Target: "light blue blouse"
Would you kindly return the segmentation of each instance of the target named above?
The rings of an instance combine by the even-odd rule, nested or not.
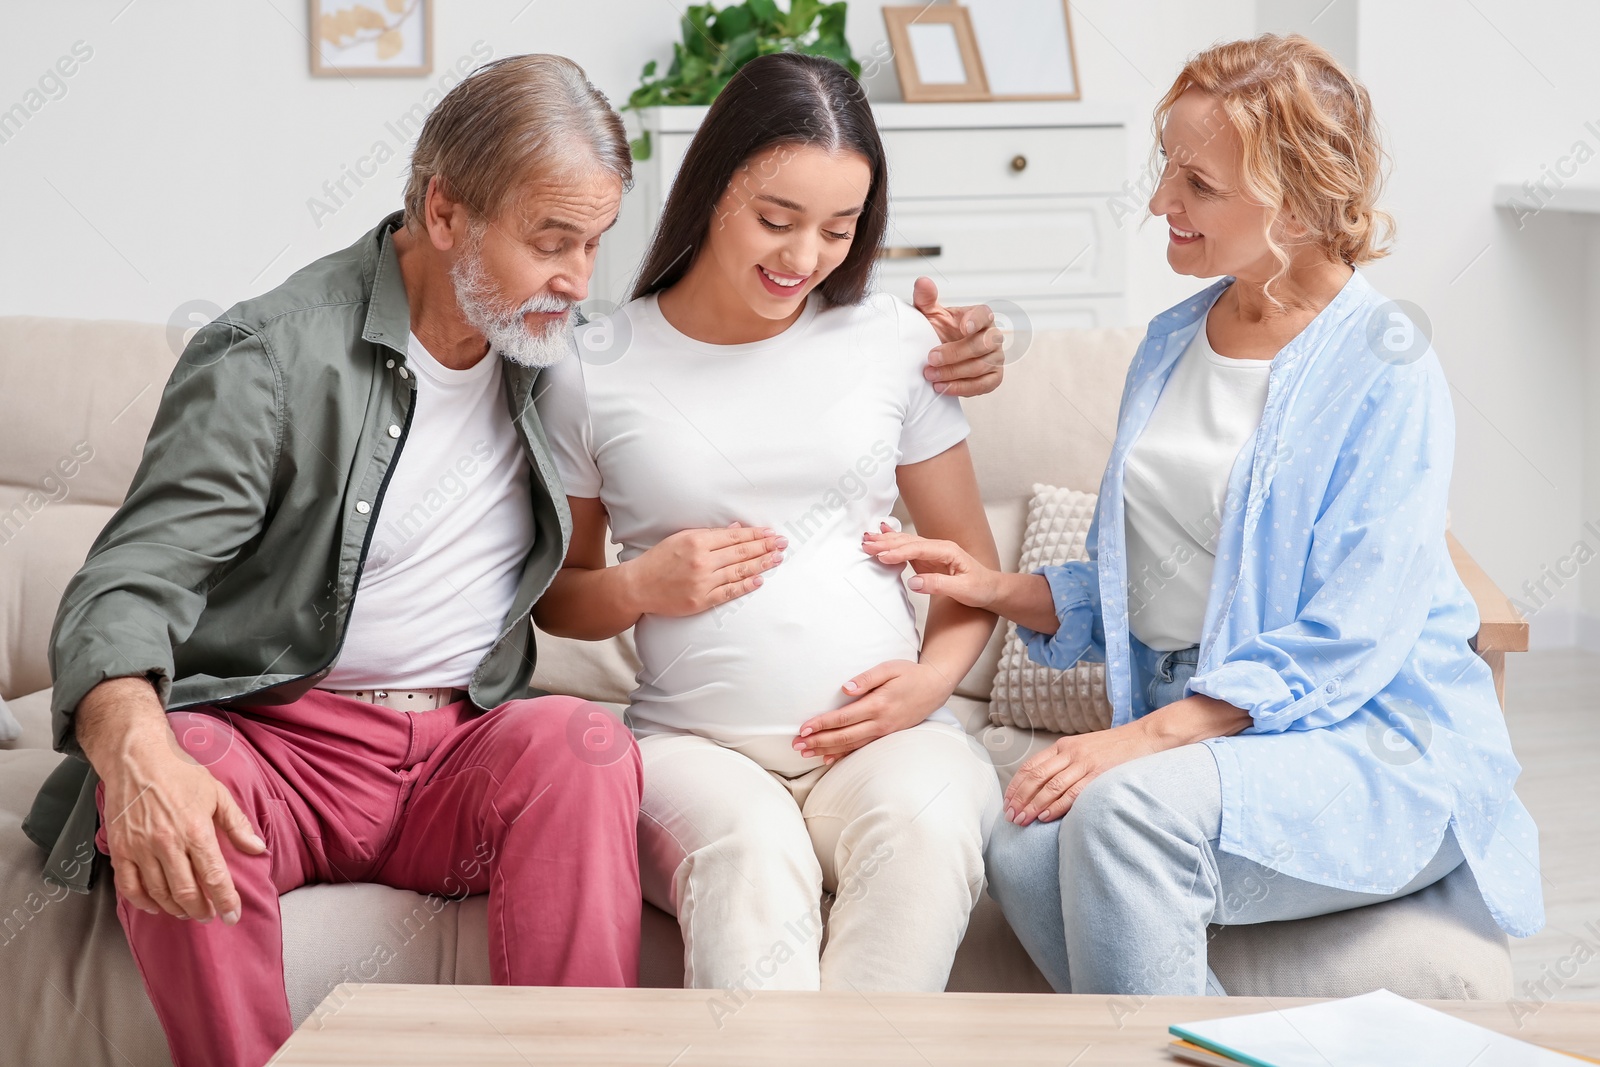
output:
[[[1514,937],[1534,934],[1544,922],[1536,827],[1512,788],[1519,772],[1488,666],[1469,646],[1480,618],[1448,555],[1444,524],[1455,437],[1451,397],[1432,347],[1394,355],[1382,343],[1396,309],[1357,270],[1332,302],[1273,359],[1262,420],[1231,469],[1195,674],[1186,688],[1248,710],[1254,724],[1241,734],[1209,740],[1220,771],[1223,807],[1219,848],[1296,878],[1361,892],[1392,893],[1418,874],[1452,828],[1494,920]],[[1105,662],[1115,726],[1149,712],[1134,673],[1128,616],[1123,497],[1125,462],[1175,364],[1231,277],[1154,318],[1127,374],[1117,432],[1088,540],[1090,561],[1040,569],[1051,585],[1060,626],[1053,636],[1018,627],[1032,660],[1062,670],[1078,662]]]

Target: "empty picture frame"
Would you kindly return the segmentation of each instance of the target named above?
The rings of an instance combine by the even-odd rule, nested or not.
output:
[[[986,100],[990,98],[984,65],[979,53],[967,9],[958,5],[930,5],[921,7],[883,7],[882,11],[903,99],[911,103]]]
[[[309,0],[309,30],[311,74],[322,76],[412,76],[432,73],[432,0]]]
[[[991,100],[1078,100],[1081,95],[1071,30],[1068,0],[965,0],[977,45],[987,73]]]

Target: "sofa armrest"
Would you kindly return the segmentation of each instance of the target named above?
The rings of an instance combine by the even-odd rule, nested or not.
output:
[[[1504,709],[1505,653],[1527,651],[1529,646],[1529,623],[1453,535],[1447,531],[1447,543],[1454,566],[1477,606],[1480,617],[1480,627],[1472,642],[1473,648],[1491,667],[1499,700]]]

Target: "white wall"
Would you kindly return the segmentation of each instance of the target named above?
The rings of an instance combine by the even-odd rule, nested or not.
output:
[[[456,66],[523,51],[554,51],[573,57],[618,105],[635,85],[647,59],[669,60],[680,6],[663,0],[438,0],[434,74],[427,78],[313,78],[307,73],[306,4],[301,0],[216,4],[185,0],[85,0],[69,5],[7,6],[0,14],[0,110],[20,101],[79,40],[93,53],[65,83],[65,95],[48,101],[0,149],[0,196],[15,209],[6,221],[6,254],[0,258],[0,312],[163,321],[189,300],[226,304],[275,284],[300,264],[351,242],[397,204],[413,129],[390,129]],[[1139,5],[1089,0],[1074,6],[1080,76],[1088,98],[1122,104],[1139,129],[1130,139],[1129,180],[1137,181],[1147,149],[1146,116],[1187,54],[1214,41],[1253,31],[1253,0],[1157,0]],[[1154,224],[1139,235],[1129,303],[1140,316],[1181,299],[1194,286],[1170,276],[1163,259],[1164,230]],[[888,55],[879,1],[855,0],[847,30],[858,56]],[[359,186],[346,175],[380,146],[395,155]],[[892,68],[884,65],[868,84],[875,99],[899,98]],[[338,209],[319,218],[308,202],[315,198]],[[343,178],[347,194],[323,190]]]
[[[681,5],[660,0],[436,0],[435,73],[428,78],[340,79],[308,76],[304,1],[80,0],[71,4],[11,4],[0,10],[0,112],[21,101],[80,40],[93,53],[0,149],[0,202],[6,206],[0,262],[0,312],[165,321],[191,300],[222,306],[276,284],[294,268],[353,240],[399,203],[409,136],[389,129],[459,62],[526,51],[556,51],[573,57],[620,104],[648,58],[667,59]],[[1395,148],[1396,172],[1388,205],[1402,223],[1397,253],[1371,272],[1381,287],[1426,309],[1456,394],[1459,446],[1452,506],[1456,531],[1504,588],[1515,590],[1570,553],[1584,517],[1600,517],[1600,436],[1586,417],[1600,399],[1600,314],[1583,310],[1600,295],[1600,238],[1573,217],[1544,213],[1522,228],[1489,205],[1494,181],[1536,179],[1600,119],[1600,68],[1583,51],[1600,36],[1600,6],[1580,0],[1390,0],[1336,0],[1307,15],[1302,0],[1076,0],[1073,27],[1085,98],[1125,108],[1131,124],[1126,172],[1135,185],[1144,171],[1149,110],[1190,52],[1262,28],[1309,30],[1358,63]],[[1165,267],[1164,228],[1156,221],[1133,234],[1128,306],[1140,322],[1200,286]],[[1569,642],[1578,629],[1579,586],[1586,583],[1588,611],[1600,618],[1600,572],[1590,566],[1535,617],[1536,640]],[[319,225],[307,204],[380,142],[395,155]],[[848,25],[852,45],[864,57],[885,46],[878,1],[855,0]],[[868,87],[877,99],[898,97],[887,68]],[[1582,177],[1600,184],[1600,159]]]
[[[1584,140],[1600,152],[1600,138],[1584,124],[1600,125],[1600,67],[1593,64],[1592,43],[1600,39],[1600,5],[1554,0],[1412,0],[1403,4],[1373,0],[1360,5],[1359,66],[1394,150],[1396,169],[1386,204],[1400,223],[1396,254],[1370,270],[1378,286],[1425,309],[1434,326],[1434,341],[1454,389],[1458,442],[1451,515],[1456,533],[1508,593],[1535,606],[1523,583],[1538,582],[1570,556],[1584,519],[1600,517],[1600,497],[1583,491],[1600,473],[1600,452],[1593,435],[1600,347],[1586,307],[1600,300],[1600,254],[1590,259],[1595,224],[1583,217],[1546,211],[1520,227],[1513,216],[1490,205],[1493,184],[1537,180]],[[1533,617],[1533,640],[1544,645],[1572,643],[1580,608],[1579,585],[1588,583],[1590,612],[1600,610],[1600,583],[1592,564],[1575,579],[1545,580],[1549,600]],[[1600,186],[1600,159],[1595,159],[1577,179]]]

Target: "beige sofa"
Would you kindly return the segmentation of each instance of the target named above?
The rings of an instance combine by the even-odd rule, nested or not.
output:
[[[41,882],[42,853],[19,829],[38,785],[60,758],[50,751],[46,643],[60,592],[127,488],[175,353],[166,329],[145,324],[0,317],[0,692],[24,728],[19,739],[0,747],[0,968],[7,978],[0,1004],[0,1063],[157,1066],[168,1062],[165,1044],[116,919],[109,875],[87,896],[69,894]],[[1480,903],[1465,867],[1438,885],[1401,901],[1317,919],[1214,931],[1209,962],[1233,993],[1344,996],[1383,986],[1418,997],[1505,998],[1512,994],[1508,944]],[[1004,563],[1016,565],[1029,489],[1035,481],[1095,490],[1109,451],[1122,379],[1140,334],[1136,330],[1042,332],[1012,365],[998,394],[966,402],[980,482]],[[487,983],[485,900],[448,901],[374,885],[304,887],[283,897],[288,994],[298,1023],[338,984],[345,981]],[[541,637],[537,686],[617,705],[627,697],[636,663],[630,635],[595,645]],[[1046,986],[987,896],[974,915],[948,987],[958,991],[1046,991]],[[987,700],[999,652],[999,634],[959,689],[955,709],[991,753],[1003,781],[1026,755],[1052,739],[988,725]],[[681,947],[673,919],[646,905],[642,981],[649,986],[681,984]],[[1486,580],[1464,557],[1457,561],[1502,629],[1515,623]],[[1487,625],[1479,649],[1500,666],[1498,649],[1519,647],[1500,632],[1484,648]]]

